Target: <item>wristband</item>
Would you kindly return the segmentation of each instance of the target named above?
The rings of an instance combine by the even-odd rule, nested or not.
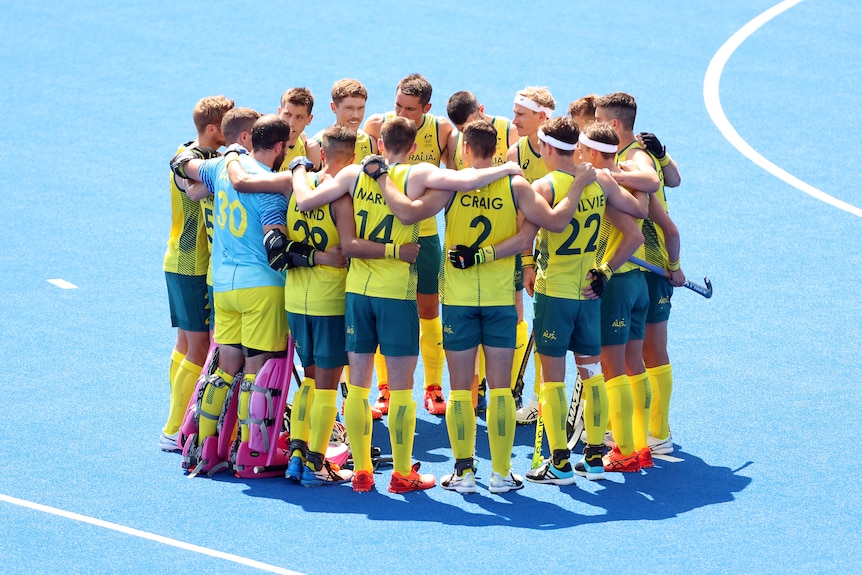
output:
[[[232,155],[232,157],[226,161],[225,166],[225,168],[229,167],[229,165],[233,162],[239,162],[240,160],[239,156],[240,155],[235,152],[231,152],[227,155]]]
[[[680,260],[679,258],[675,261],[668,261],[668,270],[672,272],[679,271],[680,267]]]
[[[482,262],[488,262],[495,261],[496,257],[496,253],[495,249],[493,245],[481,248],[478,249],[483,255]]]
[[[665,154],[665,156],[659,159],[658,158],[658,162],[659,166],[663,168],[668,166],[670,164],[671,160],[669,154]]]
[[[385,259],[400,259],[400,244],[390,243],[385,243]]]
[[[521,254],[522,267],[535,267],[535,257],[531,252],[526,254]]]
[[[609,263],[605,262],[599,266],[598,271],[604,275],[606,279],[610,279],[614,272],[613,268],[611,267]]]

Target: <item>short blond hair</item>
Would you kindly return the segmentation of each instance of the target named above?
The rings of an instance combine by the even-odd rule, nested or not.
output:
[[[555,110],[555,101],[550,91],[544,87],[537,87],[530,86],[518,91],[518,94],[537,103],[540,106]]]
[[[207,126],[212,124],[220,127],[224,116],[228,111],[234,107],[234,100],[229,99],[222,95],[202,98],[196,105],[193,111],[193,121],[198,134],[204,133]]]
[[[333,85],[331,93],[331,98],[333,103],[338,104],[345,98],[352,97],[358,97],[367,100],[368,96],[367,90],[361,82],[354,79],[347,78],[336,81]]]

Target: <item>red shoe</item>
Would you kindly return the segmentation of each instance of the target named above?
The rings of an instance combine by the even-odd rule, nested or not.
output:
[[[623,456],[619,450],[619,447],[615,444],[610,452],[603,457],[603,464],[605,472],[635,472],[640,471],[641,467],[639,460],[639,455],[636,450],[627,456]]]
[[[372,473],[364,470],[354,471],[352,479],[352,487],[355,492],[368,492],[372,490],[374,486],[374,479]]]
[[[425,394],[424,405],[430,414],[440,416],[445,415],[446,409],[446,403],[442,395],[442,390],[440,386],[436,385],[430,385],[425,390]]]
[[[654,464],[651,453],[651,449],[649,447],[645,447],[638,451],[638,460],[641,468],[643,469],[650,468],[654,467]]]
[[[374,416],[374,411],[377,410],[380,414],[380,416],[388,414],[390,398],[389,387],[385,384],[379,387],[379,395],[377,400],[372,407],[372,415],[373,419],[380,419]]]
[[[429,489],[435,486],[436,482],[436,478],[431,474],[419,474],[420,463],[418,462],[413,464],[412,468],[409,474],[405,476],[396,471],[392,471],[391,481],[387,490],[392,493],[404,493],[421,490]]]

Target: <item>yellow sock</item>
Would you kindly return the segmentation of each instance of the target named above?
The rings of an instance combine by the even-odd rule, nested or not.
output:
[[[294,395],[290,419],[290,440],[300,440],[308,443],[310,435],[310,411],[313,404],[315,393],[315,380],[308,377],[304,377],[300,386]],[[291,455],[301,455],[301,453],[291,453]]]
[[[628,377],[624,374],[606,381],[606,391],[608,396],[609,412],[609,420],[612,424],[614,439],[622,455],[629,456],[634,450],[634,443],[632,433],[632,416],[634,405],[632,393]]]
[[[412,454],[416,421],[416,403],[412,398],[412,390],[400,390],[396,391],[390,390],[390,405],[388,417],[390,439],[392,448],[393,464],[393,469],[403,475],[409,474],[412,466]]]
[[[506,388],[500,389],[489,389],[489,394],[487,413],[487,430],[492,462],[493,471],[504,476],[508,474],[511,468],[511,460],[515,429],[515,403],[510,389]]]
[[[634,446],[637,451],[648,446],[647,439],[650,418],[651,388],[647,373],[634,375],[629,377],[633,400],[633,408],[632,423]]]
[[[377,378],[378,388],[385,385],[388,385],[388,370],[384,356],[380,352],[379,346],[374,355],[374,366]]]
[[[476,418],[472,402],[472,392],[467,390],[451,390],[449,396],[446,412],[446,424],[454,459],[463,459],[473,457],[474,453],[476,430]]]
[[[315,390],[310,412],[310,418],[313,424],[310,430],[310,434],[308,443],[310,451],[321,454],[325,454],[332,432],[337,413],[337,390],[322,390]]]
[[[170,388],[173,389],[173,383],[178,369],[181,363],[185,357],[185,355],[175,349],[171,353],[169,372],[169,380]]]
[[[442,345],[442,324],[439,315],[437,318],[429,319],[424,319],[420,318],[420,350],[424,371],[424,386],[426,389],[431,385],[441,386],[445,357]]]
[[[373,471],[371,458],[372,424],[371,410],[368,400],[370,390],[360,386],[348,385],[348,396],[344,401],[344,414],[346,431],[350,440],[351,450],[354,462],[354,470]]]
[[[194,390],[197,380],[201,373],[202,367],[184,358],[179,365],[173,380],[171,394],[170,406],[168,418],[163,430],[166,435],[172,435],[178,431],[187,410],[189,401]]]
[[[598,374],[582,382],[585,394],[584,420],[587,437],[587,443],[591,445],[598,445],[602,443],[607,426],[609,408],[608,407],[608,397],[603,374]]]
[[[566,418],[568,413],[564,382],[543,382],[542,387],[542,393],[540,394],[544,428],[550,449],[552,453],[557,450],[567,449],[566,424]]]
[[[653,395],[650,410],[650,429],[653,436],[663,440],[669,436],[669,408],[673,385],[673,379],[672,368],[670,364],[646,369],[649,378]]]
[[[529,333],[528,326],[526,321],[521,321],[517,323],[516,338],[516,345],[513,360],[511,378],[511,388],[514,389],[522,363],[524,360],[527,350],[527,343],[529,339]]]
[[[228,393],[231,384],[234,378],[229,374],[218,368],[214,372],[221,380],[218,387],[217,387],[206,382],[201,399],[200,411],[202,412],[199,417],[197,445],[201,445],[205,438],[215,435],[218,421],[224,407],[224,403]]]
[[[238,403],[238,416],[241,442],[248,442],[250,439],[250,429],[248,423],[241,423],[249,419],[249,408],[251,392],[251,387],[254,383],[256,378],[256,374],[244,374],[240,387],[240,393]]]

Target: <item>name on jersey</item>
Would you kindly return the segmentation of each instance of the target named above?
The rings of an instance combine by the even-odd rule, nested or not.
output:
[[[605,198],[604,194],[593,196],[593,197],[580,200],[578,206],[578,211],[581,212],[589,211],[593,211],[598,208],[603,208],[605,205]]]
[[[300,214],[307,220],[321,221],[325,219],[326,215],[326,210],[322,207],[307,211],[302,211],[295,207],[294,212]]]
[[[385,205],[386,203],[382,193],[378,190],[373,191],[365,189],[364,187],[359,187],[354,194],[354,200],[359,200],[381,205]]]
[[[412,154],[409,157],[410,163],[421,162],[426,162],[434,164],[439,164],[439,159],[436,152],[420,153]]]
[[[498,197],[490,197],[480,194],[458,194],[460,203],[463,207],[499,210],[503,208],[503,200]]]

